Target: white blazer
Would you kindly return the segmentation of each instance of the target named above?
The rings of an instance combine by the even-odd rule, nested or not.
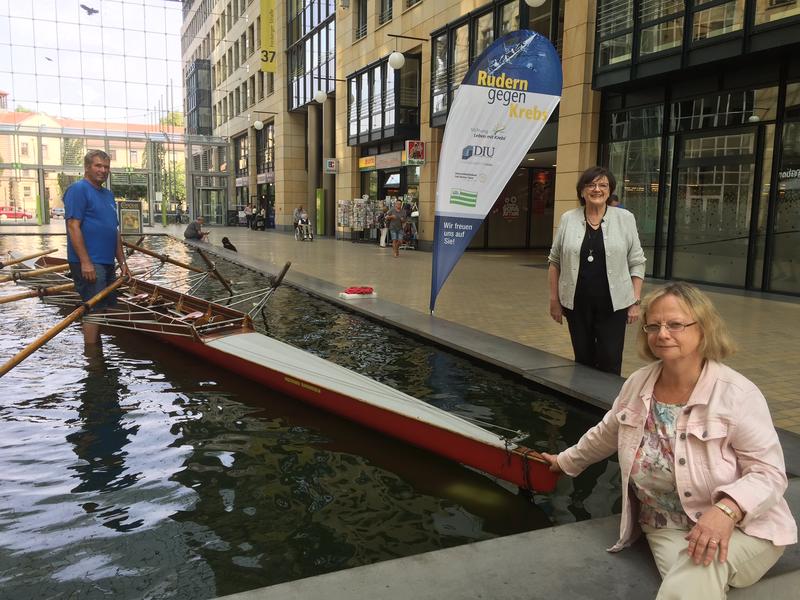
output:
[[[646,260],[640,242],[634,215],[628,210],[617,207],[608,207],[601,224],[605,249],[607,276],[612,303],[614,311],[629,307],[636,301],[631,277],[644,278]],[[574,309],[574,300],[580,264],[580,250],[585,234],[586,223],[584,215],[584,207],[580,206],[563,214],[548,258],[549,262],[559,268],[558,292],[561,305],[568,309]]]

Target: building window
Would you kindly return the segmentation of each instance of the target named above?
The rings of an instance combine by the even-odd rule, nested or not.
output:
[[[21,156],[27,157],[29,154],[29,144],[26,142],[21,142],[20,145],[20,152]]]
[[[498,34],[498,38],[512,31],[515,31],[519,29],[519,3],[517,0],[513,0],[500,7],[500,11],[499,20],[500,24]]]
[[[335,13],[331,12],[324,23],[292,45],[288,51],[289,94],[290,110],[302,107],[313,100],[313,95],[317,89],[327,93],[335,91]],[[266,94],[271,94],[274,87],[274,80],[268,77]]]
[[[432,60],[432,80],[431,84],[432,96],[432,115],[446,114],[448,109],[448,99],[447,92],[448,88],[447,75],[448,65],[447,34],[442,34],[433,39]]]
[[[354,35],[356,40],[364,38],[367,32],[367,12],[368,0],[357,0],[356,21]]]
[[[597,20],[597,33],[599,41],[597,55],[597,63],[598,67],[617,64],[631,59],[633,31],[633,0],[601,0],[598,7]]]
[[[696,7],[693,17],[693,31],[692,38],[694,42],[741,30],[743,25],[744,0],[735,0],[707,8],[702,8],[709,3],[709,0],[694,3]]]
[[[405,1],[406,8],[409,8],[415,5],[420,3],[423,0],[406,0],[406,3]]]
[[[473,29],[472,33],[473,47],[472,56],[470,62],[476,57],[480,55],[494,40],[494,35],[493,12],[488,12],[475,18],[473,22]]]
[[[420,57],[407,54],[405,66],[399,71],[390,68],[385,58],[348,77],[349,98],[348,103],[348,144],[352,146],[367,142],[401,138],[413,138],[419,134],[420,80]]]
[[[641,3],[639,7],[640,38],[639,45],[639,55],[643,56],[681,47],[683,36],[685,0],[668,0],[661,2],[649,2]]]
[[[133,165],[138,164],[139,160],[139,155],[138,150],[131,149],[129,152],[130,164]]]
[[[392,0],[379,0],[379,24],[383,24],[389,22],[392,18],[392,14],[393,4]]]
[[[757,25],[766,23],[770,23],[782,19],[797,16],[800,12],[800,0],[757,0],[756,5],[755,22]]]
[[[248,175],[248,160],[249,152],[248,135],[245,134],[233,139],[234,150],[235,172],[235,177],[244,177]]]

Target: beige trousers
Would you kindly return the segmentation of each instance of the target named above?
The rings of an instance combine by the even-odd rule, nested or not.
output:
[[[697,565],[688,557],[686,531],[674,529],[655,529],[648,526],[642,526],[656,563],[663,580],[656,600],[725,600],[729,587],[746,587],[755,583],[775,564],[784,552],[785,547],[774,546],[771,542],[743,534],[739,529],[734,529],[729,545],[728,558],[724,564],[715,559],[709,566]]]

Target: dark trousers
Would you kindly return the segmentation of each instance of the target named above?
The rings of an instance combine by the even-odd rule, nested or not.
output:
[[[614,311],[610,296],[592,297],[576,293],[573,310],[563,309],[567,320],[576,362],[604,371],[617,374],[621,374],[622,357],[627,319],[627,309]]]

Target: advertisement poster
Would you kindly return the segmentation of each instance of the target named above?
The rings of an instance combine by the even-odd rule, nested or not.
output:
[[[126,200],[118,202],[120,230],[121,235],[133,235],[142,233],[142,214],[141,203],[138,201],[130,201]]]
[[[437,294],[529,149],[560,101],[562,82],[562,71],[560,58],[548,39],[532,31],[522,30],[512,32],[494,42],[475,60],[455,94],[445,129],[439,161],[435,211],[430,309],[433,313]],[[514,206],[507,206],[508,216],[513,218]]]
[[[276,73],[277,55],[277,48],[275,32],[275,0],[261,0],[261,46],[260,50],[261,56],[261,71],[269,73]]]

